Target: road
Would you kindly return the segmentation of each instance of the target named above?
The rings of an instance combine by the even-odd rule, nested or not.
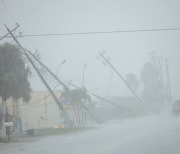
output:
[[[168,112],[167,114],[157,115],[153,115],[140,118],[133,119],[112,121],[102,125],[98,128],[86,131],[64,135],[58,136],[54,136],[38,137],[27,139],[22,142],[6,144],[0,144],[0,154],[57,154],[180,154],[180,117],[172,117]]]

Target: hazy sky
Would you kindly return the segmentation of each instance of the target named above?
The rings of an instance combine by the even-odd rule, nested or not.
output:
[[[34,52],[36,47],[40,52],[42,61],[55,72],[62,61],[66,58],[67,62],[60,68],[58,75],[61,79],[67,80],[71,80],[76,84],[82,86],[83,66],[87,63],[85,74],[85,86],[89,89],[95,89],[96,94],[107,95],[107,85],[109,85],[112,73],[110,67],[102,65],[102,62],[96,58],[101,51],[105,50],[107,55],[111,58],[112,63],[124,77],[129,73],[135,73],[140,81],[140,73],[144,63],[150,60],[149,51],[157,51],[157,54],[165,58],[170,58],[170,72],[172,92],[175,98],[180,98],[179,88],[180,82],[180,31],[161,31],[157,32],[120,33],[112,34],[83,35],[63,36],[35,37],[29,37],[31,43],[25,38],[19,39],[23,45]],[[169,28],[180,27],[180,0],[75,0],[4,0],[4,1],[18,23],[20,24],[23,34],[61,33],[82,32],[105,31],[142,29],[165,28]],[[113,72],[113,80],[109,95],[130,95],[129,91],[118,77]],[[0,0],[0,16],[1,20],[0,25],[0,36],[4,35],[1,29],[6,30],[3,26],[2,21],[7,24],[11,28],[15,28],[15,23],[6,9]],[[31,81],[33,90],[44,90],[45,88],[38,78],[33,78]]]

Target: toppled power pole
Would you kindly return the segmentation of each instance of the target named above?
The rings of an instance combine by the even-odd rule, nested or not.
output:
[[[41,65],[41,66],[46,69],[46,71],[50,73],[52,76],[53,77],[63,86],[65,90],[69,92],[70,90],[67,85],[56,76],[50,69],[46,66],[33,54],[28,50],[25,50]],[[90,112],[87,107],[85,107],[86,111],[91,115],[91,118],[92,116],[94,120],[98,123],[100,123],[100,122],[96,116],[94,115],[92,115],[94,114]]]
[[[69,91],[69,89],[66,85],[66,84],[63,83],[51,70],[46,66],[33,54],[28,50],[27,49],[23,49],[26,50],[37,62],[51,74],[63,87],[65,90]]]
[[[51,94],[59,107],[62,110],[60,111],[64,111],[63,107],[54,93],[44,78],[41,74],[37,67],[35,65],[32,60],[27,53],[29,53],[37,62],[51,74],[63,87],[66,91],[70,91],[69,89],[56,75],[46,66],[33,54],[28,50],[23,48],[21,45],[12,33],[10,33],[12,37],[20,48],[21,49],[25,52],[23,53],[27,58],[30,62],[31,64],[34,68],[42,81],[45,85],[48,90]],[[85,108],[90,115],[94,118],[97,123],[100,123],[100,121],[89,111],[87,107],[85,107]],[[7,26],[8,33],[9,32],[11,31],[9,30]]]
[[[31,64],[37,73],[41,80],[44,84],[54,99],[58,106],[61,111],[64,111],[64,108],[63,107],[60,103],[58,99],[51,88],[46,81],[42,75],[39,70],[30,57],[27,52],[22,46],[13,34],[6,25],[7,30],[14,40],[18,46],[23,52],[23,53],[28,60]]]
[[[46,66],[33,54],[28,50],[26,50],[36,61],[50,73],[59,83],[63,86],[65,90],[70,91],[67,85],[56,76],[58,75],[56,75]],[[108,103],[110,103],[110,104],[119,108],[122,109],[122,107],[117,104],[105,99],[106,98],[102,98],[102,97],[95,94],[91,93],[93,96]],[[99,120],[86,108],[85,108],[90,115],[94,118],[97,123],[99,123]],[[66,83],[71,85],[72,86],[76,88],[80,88],[80,87],[75,85],[71,83],[66,81]]]
[[[53,97],[61,110],[64,111],[63,106],[62,106],[57,98],[48,84],[43,77],[38,69],[35,65],[32,60],[28,54],[32,55],[30,56],[32,57],[44,68],[61,84],[66,91],[70,91],[68,87],[69,86],[65,86],[67,85],[65,84],[46,66],[33,54],[28,50],[22,47],[21,45],[15,37],[10,31],[7,26],[8,33],[9,32],[14,40],[20,48],[20,49],[24,51],[24,53],[23,53],[27,58],[38,74],[40,78],[45,85],[46,87]],[[112,104],[113,105],[117,107],[121,108],[120,106],[116,104],[101,97],[91,93],[91,94],[97,98],[105,101]],[[101,123],[100,122],[94,114],[89,111],[87,107],[85,107],[85,108],[90,115],[94,118],[97,123]],[[71,85],[77,88],[79,88],[79,87],[72,84]]]
[[[136,98],[140,104],[141,102],[142,104],[142,101],[136,93],[131,87],[128,83],[123,77],[116,69],[110,62],[103,54],[104,53],[99,52],[101,53],[99,53],[100,55],[105,61],[112,69],[118,76],[125,84]]]

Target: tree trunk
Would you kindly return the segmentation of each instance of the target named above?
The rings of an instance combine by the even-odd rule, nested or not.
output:
[[[4,97],[2,97],[2,126],[1,133],[0,133],[2,138],[4,138],[6,135],[6,131],[4,123],[5,123],[6,113],[6,100],[8,100]]]
[[[19,101],[17,100],[15,100],[16,104],[16,112],[17,122],[17,126],[19,134],[20,135],[22,135],[22,121],[20,112]]]

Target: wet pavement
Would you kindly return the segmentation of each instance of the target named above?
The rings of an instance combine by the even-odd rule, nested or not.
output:
[[[39,137],[23,138],[20,142],[5,144],[0,144],[0,154],[38,154],[99,154],[103,153],[104,154],[180,154],[180,145],[179,147],[180,139],[180,117],[172,117],[169,113],[159,115],[153,115],[140,118],[124,120],[119,120],[111,121],[105,124],[100,125],[97,129],[87,130],[88,131],[79,132],[63,135],[58,135]]]

